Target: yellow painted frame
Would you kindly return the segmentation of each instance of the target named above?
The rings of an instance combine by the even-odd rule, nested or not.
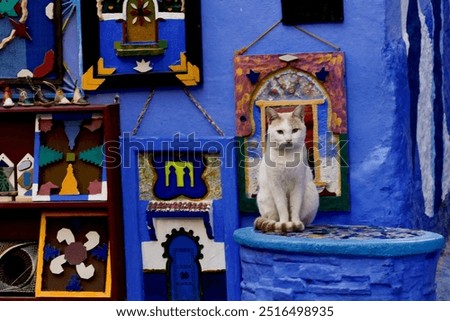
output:
[[[46,234],[46,226],[48,218],[81,217],[107,217],[107,213],[95,212],[74,213],[72,212],[50,212],[41,214],[40,230],[37,263],[35,297],[60,298],[111,298],[111,292],[112,283],[111,274],[111,259],[110,250],[108,244],[108,254],[106,270],[106,274],[105,287],[104,291],[54,291],[42,290],[42,278],[44,262],[44,250]]]

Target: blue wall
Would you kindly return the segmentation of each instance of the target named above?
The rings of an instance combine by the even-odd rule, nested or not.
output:
[[[346,76],[349,146],[351,211],[340,213],[320,213],[315,223],[361,224],[430,229],[445,234],[449,223],[449,214],[442,199],[446,199],[448,191],[441,183],[448,181],[445,169],[445,136],[447,132],[442,116],[450,111],[449,59],[443,59],[445,50],[448,56],[450,30],[449,23],[450,8],[447,1],[429,0],[412,1],[374,1],[344,0],[344,22],[340,24],[320,24],[303,26],[308,30],[339,46],[346,56]],[[248,45],[282,17],[280,1],[271,0],[229,1],[202,1],[203,73],[203,85],[188,89],[229,137],[235,135],[233,60],[234,52]],[[198,138],[215,137],[217,133],[180,88],[158,88],[138,132],[137,137],[171,137],[177,133],[187,134],[194,133]],[[329,51],[333,49],[291,27],[280,25],[249,49],[247,54],[286,53]],[[120,95],[122,132],[131,132],[150,92],[150,88],[133,90],[106,92],[88,92],[88,98],[91,103],[111,103],[116,93]],[[64,34],[64,59],[75,75],[79,77],[79,53],[74,50],[80,17],[72,20]],[[427,91],[422,90],[422,99],[433,99],[431,110],[420,110],[418,94],[421,90],[420,71],[431,60],[433,87]],[[424,153],[417,142],[418,120],[422,117],[431,120],[431,148]],[[134,248],[137,244],[127,240],[135,234],[132,225],[126,225],[127,269],[134,259],[140,259],[139,248]],[[227,210],[226,216],[241,218],[241,225],[248,225],[255,217],[242,215],[234,207]],[[431,177],[433,192],[422,188],[423,176]],[[124,191],[135,189],[125,177],[122,182]],[[136,221],[135,213],[125,212],[125,221]],[[237,198],[237,185],[228,194],[235,202]],[[139,289],[128,292],[131,298],[140,298]],[[425,42],[433,49],[431,54],[421,49]],[[427,213],[425,202],[432,202],[432,211]],[[129,283],[140,280],[129,273]],[[424,37],[424,23],[428,28],[429,37]]]

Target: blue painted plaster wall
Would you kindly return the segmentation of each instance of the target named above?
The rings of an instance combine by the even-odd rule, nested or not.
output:
[[[407,62],[408,70],[408,80],[410,100],[410,123],[412,170],[414,182],[413,191],[417,197],[413,197],[411,206],[416,214],[410,217],[412,226],[425,229],[435,230],[447,236],[448,231],[449,213],[447,206],[449,199],[448,178],[448,146],[449,94],[449,76],[448,72],[449,64],[448,54],[449,28],[449,2],[433,0],[429,1],[408,1],[407,30],[410,44]],[[422,135],[420,128],[420,121],[428,118],[431,124],[430,128],[431,134],[429,154],[423,152],[423,148],[420,147],[421,141],[418,137]],[[429,72],[432,79],[431,89],[424,88],[423,83],[424,75]],[[423,187],[426,183],[427,177],[431,177],[432,182],[427,193]],[[423,103],[427,104],[428,99],[431,109],[421,108]],[[422,67],[427,63],[431,66],[432,70]]]
[[[419,115],[417,103],[414,99],[418,89],[417,78],[421,55],[420,47],[421,35],[417,33],[419,12],[416,1],[374,1],[344,0],[345,19],[343,24],[320,24],[303,26],[308,30],[337,45],[345,52],[349,143],[351,211],[347,213],[319,213],[317,223],[359,224],[426,228],[445,233],[449,220],[448,210],[441,201],[446,196],[441,186],[444,169],[444,128],[439,123],[434,137],[435,157],[429,160],[434,166],[435,191],[432,217],[425,214],[418,149],[414,129]],[[208,112],[227,136],[234,136],[234,99],[233,56],[235,51],[248,45],[281,18],[281,2],[272,0],[226,1],[202,1],[203,73],[203,85],[188,89]],[[137,137],[170,137],[179,132],[186,135],[193,133],[199,138],[214,137],[217,133],[179,88],[158,88],[140,128]],[[419,3],[430,27],[442,22],[442,27],[430,28],[434,57],[435,92],[443,91],[435,96],[436,102],[432,117],[437,121],[450,111],[449,58],[443,59],[445,50],[448,56],[450,28],[449,23],[450,10],[448,1],[420,0]],[[280,25],[250,49],[246,54],[290,53],[334,50],[291,27]],[[112,92],[89,92],[88,99],[93,103],[111,103],[116,94],[120,95],[122,133],[131,132],[150,92],[150,88]],[[64,34],[64,59],[75,76],[79,78],[80,51],[74,50],[79,39],[77,27],[82,21],[73,19]],[[139,264],[140,254],[135,242],[129,242],[134,238],[136,225],[145,224],[131,213],[125,213],[125,227],[127,266]],[[227,215],[242,218],[241,225],[248,225],[254,219],[239,213],[236,208],[229,208]],[[409,38],[409,54],[405,42],[405,30],[402,18],[407,17],[407,31]],[[134,190],[128,179],[123,177],[123,191]],[[140,278],[129,273],[127,283],[141,282]],[[237,186],[232,187],[228,194],[234,201],[237,197]],[[139,288],[129,292],[130,298],[140,298]],[[402,15],[402,7],[409,10],[407,16]]]

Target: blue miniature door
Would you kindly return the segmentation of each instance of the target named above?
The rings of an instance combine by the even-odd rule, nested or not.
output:
[[[163,256],[167,257],[167,271],[169,278],[168,296],[170,300],[181,301],[196,301],[201,300],[200,274],[201,270],[199,261],[202,257],[201,250],[203,246],[198,243],[198,237],[193,237],[193,231],[186,232],[182,227],[179,231],[173,230],[167,241],[163,245],[166,250]]]

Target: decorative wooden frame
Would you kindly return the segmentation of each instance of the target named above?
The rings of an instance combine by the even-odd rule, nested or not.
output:
[[[166,86],[196,86],[202,82],[201,12],[200,0],[190,0],[185,2],[185,12],[180,15],[175,16],[174,20],[166,19],[163,23],[171,23],[177,19],[184,20],[184,35],[180,35],[175,32],[164,35],[168,43],[167,51],[150,61],[150,57],[156,57],[140,53],[135,56],[118,57],[117,53],[113,49],[117,40],[123,39],[123,28],[118,27],[123,20],[100,20],[96,1],[81,1],[81,7],[83,66],[82,89],[87,90],[118,88]],[[157,67],[152,70],[147,67],[146,71],[137,72],[140,64],[148,64],[153,63]],[[171,43],[185,43],[184,48],[173,46],[171,47]],[[107,28],[107,35],[103,34]],[[123,0],[127,2],[136,0]]]
[[[22,16],[9,17],[7,13],[2,23],[12,26],[9,34],[0,40],[0,58],[3,66],[0,72],[0,81],[4,81],[8,86],[17,86],[29,84],[25,75],[31,76],[33,83],[40,84],[44,80],[61,86],[64,74],[62,42],[62,0],[34,1],[22,0],[18,0],[16,6],[20,5]],[[21,60],[18,53],[24,53],[25,57]],[[48,18],[47,14],[53,14],[52,19]],[[27,55],[27,48],[32,53]],[[54,39],[54,43],[50,45],[51,39]],[[17,69],[14,64],[18,64]],[[9,70],[5,75],[5,70]],[[53,5],[53,11],[50,9]],[[6,69],[5,66],[11,66]]]
[[[57,162],[70,162],[65,160],[66,156],[61,151],[41,145],[41,136],[43,132],[41,128],[41,122],[66,121],[79,121],[80,132],[85,129],[80,127],[88,127],[80,122],[90,120],[95,128],[93,131],[103,130],[103,116],[100,114],[87,112],[74,115],[70,113],[46,114],[40,114],[36,115],[34,155],[35,155],[35,169],[33,173],[32,201],[84,201],[107,200],[107,181],[104,154],[102,156],[102,164],[97,164],[101,171],[101,178],[92,182],[99,192],[90,194],[86,193],[58,195],[49,193],[46,195],[41,195],[39,191],[43,184],[41,180],[41,174],[42,170],[40,165],[42,156],[42,146],[54,153],[61,153],[61,158]],[[83,152],[95,151],[93,149],[101,146],[92,146],[88,148]],[[73,156],[76,161],[81,160],[80,156],[82,152]],[[99,138],[103,149],[104,138],[102,133]],[[94,121],[99,121],[100,125],[95,125]],[[78,136],[76,140],[80,145],[80,140]],[[79,175],[83,175],[83,170],[80,170]],[[54,139],[50,141],[56,143]],[[60,188],[63,186],[57,186]],[[76,170],[74,166],[74,171]]]
[[[344,15],[343,0],[318,0],[314,1],[302,0],[281,0],[282,10],[282,20],[284,25],[295,25],[309,23],[338,23],[344,21]]]
[[[147,162],[148,153],[163,152],[179,152],[194,151],[200,153],[216,154],[219,156],[215,165],[220,173],[220,183],[217,191],[210,185],[211,191],[215,190],[213,194],[221,197],[211,197],[213,218],[210,222],[214,243],[221,243],[225,242],[227,235],[231,235],[238,227],[238,216],[226,216],[230,208],[237,208],[237,201],[234,188],[237,184],[236,175],[236,152],[235,137],[216,137],[212,139],[198,139],[194,136],[187,137],[183,136],[150,138],[141,138],[124,134],[121,143],[121,155],[130,155],[130,158],[123,158],[122,169],[122,177],[127,177],[126,185],[123,189],[127,191],[127,195],[140,195],[136,202],[124,202],[124,216],[131,218],[136,217],[143,232],[140,237],[136,237],[136,233],[134,229],[125,230],[125,239],[128,240],[127,247],[138,248],[142,249],[143,256],[138,256],[141,260],[130,260],[125,263],[128,273],[128,293],[139,293],[139,299],[150,298],[160,300],[167,299],[158,293],[147,291],[148,282],[155,286],[151,274],[157,274],[158,281],[165,268],[155,271],[152,267],[148,267],[145,252],[150,242],[161,249],[160,242],[155,242],[147,235],[151,235],[146,221],[142,220],[145,215],[149,219],[148,210],[152,211],[150,218],[160,210],[159,205],[163,205],[163,210],[170,210],[169,206],[174,202],[162,201],[154,204],[152,195],[152,184],[153,178],[147,174],[152,172],[151,168],[144,166],[143,161]],[[224,247],[226,262],[226,284],[227,294],[233,292],[233,297],[239,297],[240,290],[239,285],[235,282],[237,275],[227,273],[233,270],[239,260],[239,249],[236,243],[231,242]],[[204,202],[193,201],[190,203],[196,206]],[[163,260],[155,258],[160,264]],[[204,239],[204,243],[212,241]],[[169,212],[162,212],[161,216],[167,213]],[[160,288],[165,288],[163,283]]]
[[[109,232],[107,228],[107,213],[97,212],[49,212],[42,214],[41,218],[40,235],[38,253],[36,284],[36,297],[46,297],[87,298],[109,298],[111,295],[111,288],[112,284],[111,275],[111,265],[109,245]],[[104,284],[101,289],[85,291],[62,290],[53,288],[47,283],[54,282],[63,282],[68,280],[61,281],[62,275],[66,275],[64,271],[52,280],[53,275],[48,271],[50,263],[45,261],[45,247],[52,241],[47,238],[54,237],[56,228],[67,228],[66,223],[71,219],[78,219],[85,222],[83,223],[89,226],[89,220],[96,219],[95,227],[80,226],[79,229],[85,231],[90,231],[91,228],[105,228],[106,230],[102,231],[100,235],[100,241],[108,245],[107,257],[106,262],[102,262],[100,266],[104,271],[104,280],[100,280],[100,283]],[[88,265],[92,264],[93,258],[91,253],[84,261]],[[62,265],[63,269],[75,269],[67,262]],[[75,235],[75,242],[82,242],[82,240]],[[56,240],[57,245],[65,242]],[[102,239],[106,233],[107,240]],[[69,244],[61,246],[67,248]],[[99,219],[104,220],[102,225]],[[95,273],[93,277],[99,277]]]
[[[257,160],[262,156],[261,151],[263,149],[266,124],[265,115],[265,108],[279,108],[287,111],[297,105],[309,106],[311,113],[311,125],[308,129],[306,144],[313,153],[315,174],[321,171],[316,162],[333,160],[332,181],[316,179],[315,183],[321,190],[319,211],[349,211],[348,159],[347,142],[347,117],[344,78],[345,74],[344,55],[341,51],[331,53],[310,53],[281,55],[256,55],[250,56],[236,55],[234,60],[235,72],[236,123],[237,135],[240,146],[239,160],[241,165],[238,169],[239,181],[239,201],[241,212],[258,212],[256,201],[257,184],[255,166],[250,171],[249,160]],[[322,123],[320,136],[317,128]],[[261,100],[260,95],[267,98]]]

